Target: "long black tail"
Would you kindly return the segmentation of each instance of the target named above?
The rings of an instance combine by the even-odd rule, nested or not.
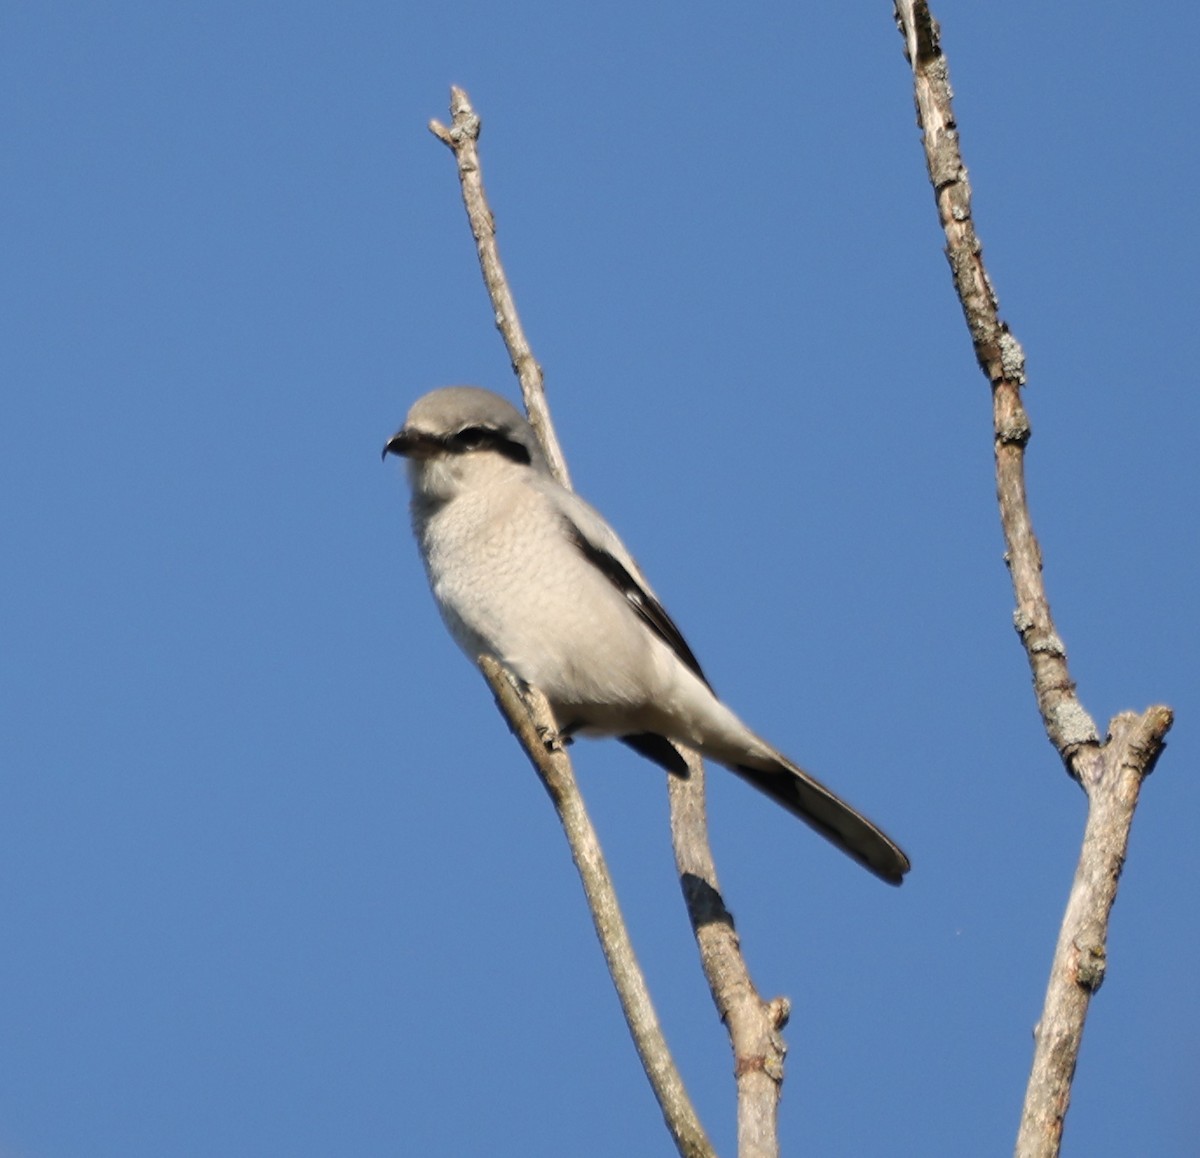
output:
[[[733,771],[786,808],[864,867],[888,883],[899,886],[911,866],[907,855],[876,826],[818,781],[802,770],[780,758],[777,765],[767,771],[740,765],[732,766]]]

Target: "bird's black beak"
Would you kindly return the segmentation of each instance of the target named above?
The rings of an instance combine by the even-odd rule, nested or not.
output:
[[[412,451],[414,439],[412,435],[402,428],[388,440],[383,449],[381,458],[385,460],[389,453],[401,456],[406,456]]]
[[[381,456],[385,459],[390,454],[413,459],[426,459],[445,452],[445,446],[442,440],[428,433],[402,426],[386,443]]]

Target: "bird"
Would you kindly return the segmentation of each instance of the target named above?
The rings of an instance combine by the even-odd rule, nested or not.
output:
[[[534,430],[517,408],[497,393],[475,386],[447,386],[427,392],[412,405],[401,428],[387,440],[382,454],[406,459],[412,526],[435,602],[451,635],[471,662],[487,655],[547,698],[559,736],[568,741],[576,735],[612,736],[673,775],[687,776],[687,766],[674,744],[685,745],[743,778],[884,881],[898,886],[911,865],[908,856],[881,829],[750,729],[715,693],[696,657],[621,539],[599,512],[556,480]]]

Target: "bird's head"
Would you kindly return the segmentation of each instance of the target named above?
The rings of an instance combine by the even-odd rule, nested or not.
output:
[[[404,424],[386,443],[382,455],[394,454],[406,458],[414,497],[441,503],[466,489],[518,468],[548,472],[547,464],[533,430],[517,409],[501,396],[479,387],[456,386],[437,389],[419,398],[410,409]]]

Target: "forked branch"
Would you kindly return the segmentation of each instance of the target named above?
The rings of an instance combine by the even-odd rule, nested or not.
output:
[[[1069,774],[1084,788],[1088,799],[1088,816],[1084,840],[1053,963],[1043,1012],[1035,1033],[1035,1053],[1016,1148],[1020,1158],[1045,1158],[1057,1154],[1089,1002],[1104,977],[1108,923],[1141,785],[1154,766],[1172,722],[1171,709],[1162,705],[1114,717],[1103,742],[1070,677],[1065,646],[1053,622],[1043,579],[1041,551],[1029,515],[1023,460],[1031,428],[1020,394],[1025,381],[1024,352],[999,316],[997,299],[983,263],[982,248],[972,221],[971,191],[960,151],[947,63],[940,44],[940,31],[925,0],[895,0],[896,17],[913,73],[917,116],[954,283],[979,363],[992,388],[995,468],[999,506],[1016,606],[1014,621],[1031,668],[1035,698],[1048,736]]]

